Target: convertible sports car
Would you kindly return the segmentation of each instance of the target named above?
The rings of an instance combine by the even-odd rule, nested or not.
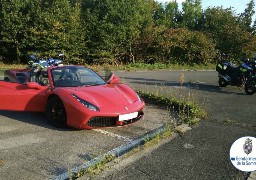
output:
[[[126,85],[119,82],[120,79],[112,73],[106,81],[96,73],[90,69],[80,66],[66,65],[68,66],[54,66],[43,69],[36,73],[32,73],[28,70],[9,70],[5,72],[5,80],[0,82],[0,110],[24,111],[37,112],[45,112],[48,120],[56,127],[63,127],[68,126],[80,129],[90,129],[104,127],[122,126],[136,122],[142,118],[144,114],[143,112],[144,102],[131,88]]]

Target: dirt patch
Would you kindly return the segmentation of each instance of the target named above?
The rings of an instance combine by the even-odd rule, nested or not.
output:
[[[0,159],[0,167],[3,167],[5,163],[4,160]]]

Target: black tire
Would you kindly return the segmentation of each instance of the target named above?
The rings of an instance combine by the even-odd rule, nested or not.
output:
[[[67,126],[67,117],[65,108],[63,103],[59,97],[55,96],[48,101],[46,109],[46,115],[49,122],[54,126],[59,128],[63,128]]]
[[[253,85],[255,84],[251,81],[247,81],[245,84],[245,93],[248,95],[253,95],[255,92],[255,87]]]
[[[220,77],[218,82],[220,87],[226,87],[228,84],[224,79]]]

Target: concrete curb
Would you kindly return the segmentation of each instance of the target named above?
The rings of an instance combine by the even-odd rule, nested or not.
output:
[[[114,149],[106,153],[101,156],[95,158],[88,162],[76,167],[72,169],[68,172],[66,172],[56,177],[52,178],[52,180],[65,180],[69,178],[69,174],[70,175],[73,173],[77,173],[83,169],[88,169],[88,168],[93,166],[100,162],[104,161],[105,157],[109,156],[110,155],[117,157],[116,158],[121,156],[135,148],[141,145],[142,145],[147,141],[153,138],[157,135],[161,135],[162,134],[167,130],[167,126],[165,125],[161,126],[161,127],[154,130],[150,131],[143,136],[125,144]],[[188,125],[184,125],[184,124],[175,128],[175,130],[179,132],[181,130],[182,133],[184,133],[189,130],[191,130],[191,128],[188,128]]]
[[[106,153],[101,156],[95,158],[90,161],[83,164],[74,168],[69,171],[62,174],[56,177],[52,178],[52,180],[65,180],[69,178],[72,173],[77,173],[83,169],[88,169],[88,168],[93,166],[100,162],[104,161],[105,157],[109,156],[110,155],[117,157],[116,158],[121,156],[135,148],[139,146],[144,144],[146,140],[149,140],[153,138],[157,135],[163,134],[166,131],[167,127],[168,126],[164,125],[154,130],[150,131],[141,137],[134,140],[116,148]]]

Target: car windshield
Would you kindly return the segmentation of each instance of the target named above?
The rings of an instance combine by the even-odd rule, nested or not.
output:
[[[79,66],[60,66],[62,67],[58,67],[51,70],[52,78],[53,82],[55,87],[69,87],[88,86],[92,86],[101,85],[105,84],[105,82],[98,74],[91,70],[90,69]]]

